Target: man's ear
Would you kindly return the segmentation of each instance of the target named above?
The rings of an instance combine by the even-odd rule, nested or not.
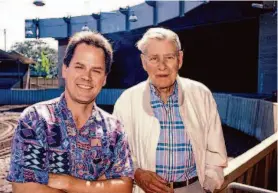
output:
[[[67,68],[68,68],[64,63],[62,66],[62,78],[64,78],[65,80],[66,76]]]
[[[179,51],[178,59],[179,65],[179,69],[182,67],[183,63],[183,51]]]
[[[146,71],[146,62],[145,57],[142,53],[140,56],[142,64],[144,70]]]

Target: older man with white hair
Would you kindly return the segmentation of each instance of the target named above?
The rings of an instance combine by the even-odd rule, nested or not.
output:
[[[141,53],[141,58],[144,70],[148,73],[148,80],[145,81],[127,90],[120,96],[115,105],[114,109],[114,113],[122,122],[127,133],[130,146],[135,165],[135,193],[148,192],[156,192],[167,193],[165,192],[186,193],[213,192],[215,189],[220,188],[223,182],[223,168],[227,166],[227,154],[220,120],[215,101],[212,94],[208,88],[201,83],[185,78],[179,77],[178,72],[183,63],[183,53],[178,35],[170,30],[162,28],[151,28],[144,35],[142,39],[138,41],[137,45]]]

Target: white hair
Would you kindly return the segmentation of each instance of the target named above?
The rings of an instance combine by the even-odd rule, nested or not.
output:
[[[139,50],[143,53],[144,53],[148,42],[150,39],[163,40],[169,40],[173,42],[176,46],[177,50],[181,50],[181,44],[178,35],[174,32],[168,29],[158,27],[156,28],[150,28],[137,43],[136,45]]]

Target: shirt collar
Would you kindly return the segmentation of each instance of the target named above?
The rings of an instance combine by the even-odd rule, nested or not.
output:
[[[160,96],[157,90],[154,85],[150,82],[149,81],[150,90],[151,98],[151,102],[155,101],[156,100],[162,101]],[[168,101],[172,99],[174,102],[178,102],[178,84],[176,80],[174,83],[174,87],[173,91],[169,97]]]
[[[63,114],[64,118],[68,119],[70,115],[71,119],[72,118],[72,114],[70,110],[68,109],[66,100],[64,91],[60,96],[60,102],[58,103],[58,107],[59,109],[58,110]],[[97,106],[95,102],[94,102],[92,111],[91,118],[96,118],[98,120],[100,116],[100,113]]]

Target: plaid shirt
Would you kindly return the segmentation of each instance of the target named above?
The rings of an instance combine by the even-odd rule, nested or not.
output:
[[[193,155],[191,143],[186,131],[185,125],[183,124],[179,110],[178,97],[178,87],[176,81],[172,95],[168,99],[166,104],[162,101],[153,85],[150,83],[151,97],[151,105],[153,109],[155,117],[159,120],[160,124],[160,134],[158,143],[156,151],[156,173],[166,180],[175,182],[180,181],[184,181],[193,177],[197,176],[195,160]]]
[[[67,174],[85,180],[95,180],[105,173],[107,179],[125,176],[133,177],[133,170],[131,158],[126,136],[120,123],[117,119],[95,106],[89,119],[81,129],[77,129],[70,111],[67,106],[64,94],[61,97],[45,102],[37,104],[27,108],[22,114],[14,135],[12,149],[11,165],[7,180],[13,182],[34,182],[44,184],[48,183],[48,173]]]

